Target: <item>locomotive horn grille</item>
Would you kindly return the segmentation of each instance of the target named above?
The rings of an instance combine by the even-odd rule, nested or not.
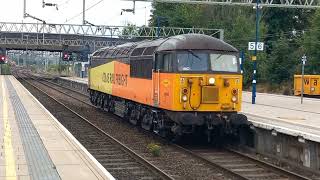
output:
[[[202,89],[202,103],[219,103],[219,89],[218,87],[210,86],[203,86]]]

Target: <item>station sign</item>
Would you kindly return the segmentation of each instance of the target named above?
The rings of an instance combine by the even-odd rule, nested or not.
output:
[[[263,51],[264,49],[264,43],[262,42],[257,42],[257,51]],[[256,48],[255,47],[256,43],[254,42],[249,42],[248,45],[248,50],[255,50]]]

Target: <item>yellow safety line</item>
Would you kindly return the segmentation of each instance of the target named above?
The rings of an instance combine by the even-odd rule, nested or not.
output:
[[[1,76],[2,86],[2,94],[3,106],[3,110],[4,136],[4,140],[5,160],[5,165],[6,169],[5,170],[6,176],[5,176],[7,180],[15,180],[17,179],[16,172],[15,161],[12,143],[12,135],[9,121],[8,116],[8,105],[6,95],[6,91],[4,83],[4,78],[5,77]]]

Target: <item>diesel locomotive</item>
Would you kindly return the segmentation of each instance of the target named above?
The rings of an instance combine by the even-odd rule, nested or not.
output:
[[[186,34],[166,38],[128,43],[112,47],[106,47],[98,50],[92,54],[90,61],[88,82],[91,102],[98,107],[122,117],[133,124],[138,125],[147,130],[151,130],[163,136],[173,135],[177,136],[201,132],[205,132],[209,140],[213,137],[224,134],[236,134],[243,127],[248,127],[249,123],[244,115],[237,113],[241,110],[242,86],[242,77],[239,66],[238,50],[232,46],[220,40],[210,36],[199,34]]]

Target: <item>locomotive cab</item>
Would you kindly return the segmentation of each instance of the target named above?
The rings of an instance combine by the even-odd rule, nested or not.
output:
[[[154,105],[164,107],[171,104],[166,113],[175,123],[171,130],[176,134],[180,134],[193,133],[197,127],[205,127],[210,133],[214,129],[223,129],[223,133],[237,133],[240,126],[248,127],[249,124],[245,116],[237,113],[241,110],[242,78],[237,52],[225,52],[208,50],[188,49],[189,50],[167,51],[157,52],[155,56],[153,75],[154,89]],[[172,93],[172,99],[169,98]]]

